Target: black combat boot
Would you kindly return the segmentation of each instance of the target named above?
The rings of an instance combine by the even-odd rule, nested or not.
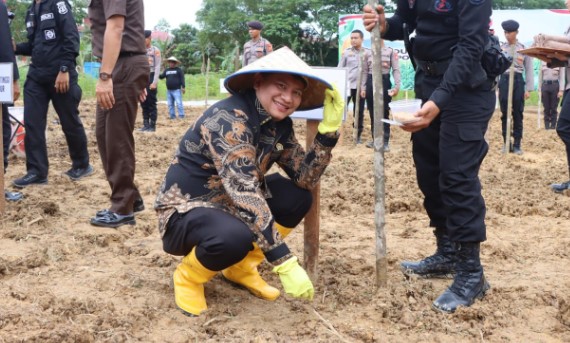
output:
[[[455,266],[456,260],[454,246],[443,229],[436,228],[434,231],[437,243],[437,250],[434,254],[418,262],[404,261],[401,264],[401,269],[405,275],[417,275],[426,278],[451,278],[455,273]]]
[[[143,127],[139,128],[138,131],[143,132],[147,131],[149,127],[149,119],[143,119]]]
[[[457,260],[456,267],[456,274],[453,282],[451,286],[433,302],[432,306],[434,310],[446,313],[453,313],[460,306],[470,307],[476,299],[481,299],[490,288],[490,284],[486,281],[480,261],[480,243],[456,243],[456,256]]]

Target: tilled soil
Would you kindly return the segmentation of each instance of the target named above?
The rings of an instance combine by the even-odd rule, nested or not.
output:
[[[419,259],[434,252],[435,244],[417,185],[408,134],[398,129],[393,129],[390,153],[385,153],[386,223],[388,262],[388,287],[375,289],[374,152],[363,145],[352,146],[350,120],[343,125],[344,137],[335,150],[333,160],[321,182],[321,219],[319,268],[314,302],[310,303],[283,295],[274,302],[265,301],[227,283],[219,275],[205,285],[209,310],[198,318],[187,318],[175,307],[171,277],[180,258],[163,253],[152,204],[179,139],[191,122],[203,109],[187,108],[187,119],[169,121],[165,105],[159,105],[159,120],[156,133],[136,133],[137,164],[136,179],[148,209],[136,216],[137,225],[110,229],[92,227],[88,221],[96,211],[107,207],[110,191],[98,156],[94,132],[94,102],[82,104],[82,117],[87,131],[94,175],[78,182],[71,181],[63,175],[70,165],[65,139],[51,114],[47,133],[50,164],[49,184],[24,189],[25,201],[7,204],[0,232],[0,342],[452,342],[570,342],[570,194],[554,194],[548,186],[554,182],[567,180],[564,147],[555,132],[537,128],[536,108],[527,108],[523,144],[524,155],[501,154],[499,112],[494,115],[487,137],[491,146],[480,173],[487,209],[487,241],[482,244],[482,261],[492,289],[484,299],[449,316],[431,311],[431,303],[449,284],[451,280],[403,278],[398,263],[405,259]],[[5,181],[7,185],[25,172],[25,160],[12,156]],[[303,259],[303,224],[287,240],[291,249]],[[259,269],[268,282],[282,289],[279,280],[266,263]],[[299,141],[305,140],[305,121],[295,123]],[[369,125],[366,121],[364,142],[369,139]]]

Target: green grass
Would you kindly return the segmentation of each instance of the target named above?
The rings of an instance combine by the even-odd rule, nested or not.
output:
[[[206,93],[206,75],[198,74],[196,75],[185,75],[186,85],[186,92],[183,96],[183,101],[196,100],[201,100],[205,99]],[[80,73],[78,81],[83,93],[82,99],[89,99],[95,97],[95,90],[97,79],[87,74]],[[209,77],[208,92],[208,99],[219,99],[224,97],[224,95],[220,94],[219,79],[221,78],[225,78],[226,74],[216,73],[210,73]],[[166,87],[165,80],[159,80],[158,91],[158,100],[166,100]],[[20,86],[23,87],[28,69],[27,65],[19,68],[20,76]]]

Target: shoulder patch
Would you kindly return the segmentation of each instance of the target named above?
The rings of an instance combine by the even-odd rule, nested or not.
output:
[[[449,12],[453,10],[453,4],[448,0],[436,0],[434,3],[434,9],[438,12],[445,13]]]
[[[68,11],[67,7],[64,1],[61,1],[56,4],[58,8],[58,12],[61,14],[66,14]]]
[[[470,0],[470,3],[475,6],[478,6],[486,2],[486,0]]]

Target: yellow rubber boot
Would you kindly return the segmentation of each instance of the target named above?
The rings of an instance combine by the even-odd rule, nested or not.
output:
[[[275,222],[274,225],[277,230],[280,234],[282,239],[286,238],[293,230],[293,228],[287,228]]]
[[[176,305],[187,314],[193,316],[197,316],[207,308],[203,284],[213,278],[217,272],[207,269],[197,260],[194,247],[191,253],[184,257],[176,269],[173,276],[175,297]]]
[[[244,287],[256,296],[266,300],[275,301],[280,295],[280,291],[276,288],[266,283],[262,278],[257,269],[258,266],[262,263],[265,258],[261,249],[254,242],[254,249],[248,253],[243,260],[222,271],[223,276],[228,280]],[[280,233],[282,238],[284,238],[289,235],[292,230],[275,223],[275,226]]]
[[[246,288],[254,295],[263,299],[272,301],[277,299],[281,292],[276,288],[271,286],[264,281],[257,270],[257,266],[262,263],[265,258],[261,249],[254,242],[254,249],[248,253],[244,259],[237,263],[223,270],[222,273],[225,278],[230,281]]]

